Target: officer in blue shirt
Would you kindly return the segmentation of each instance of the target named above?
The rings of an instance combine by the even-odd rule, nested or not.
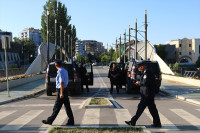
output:
[[[66,112],[69,118],[68,121],[69,122],[65,125],[74,125],[74,119],[72,111],[70,106],[70,102],[68,96],[68,91],[67,87],[68,83],[68,71],[63,68],[62,65],[62,60],[58,59],[56,59],[55,61],[54,59],[56,69],[58,70],[57,73],[56,81],[57,95],[56,100],[54,106],[52,115],[46,120],[41,121],[45,124],[47,124],[51,125],[55,119],[59,112],[63,104],[64,104]]]

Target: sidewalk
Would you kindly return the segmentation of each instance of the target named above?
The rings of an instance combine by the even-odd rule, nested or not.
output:
[[[45,80],[43,79],[39,79],[41,80],[35,80],[37,81],[30,82],[26,84],[11,88],[10,89],[10,97],[8,97],[8,93],[7,90],[3,91],[0,91],[0,105],[3,104],[11,102],[17,100],[23,99],[29,97],[31,97],[38,94],[43,91],[45,91]]]

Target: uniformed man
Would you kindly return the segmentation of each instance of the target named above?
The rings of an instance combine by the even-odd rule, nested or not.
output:
[[[154,100],[155,94],[156,82],[155,77],[152,71],[147,67],[145,65],[143,62],[139,62],[141,63],[138,63],[138,70],[142,72],[141,78],[139,82],[138,80],[136,83],[136,85],[140,85],[141,100],[139,104],[138,105],[137,111],[135,115],[135,116],[132,117],[130,121],[125,121],[126,124],[130,125],[135,126],[136,122],[139,118],[143,112],[146,107],[148,107],[149,111],[153,118],[153,122],[152,126],[155,127],[161,127],[161,124],[159,116]]]
[[[83,92],[83,84],[87,85],[86,86],[87,92],[89,92],[88,83],[88,77],[86,75],[87,71],[85,67],[84,68],[81,62],[80,67],[81,81],[81,88]]]
[[[116,64],[113,64],[111,68],[110,67],[108,77],[110,78],[111,86],[110,92],[112,95],[113,90],[113,86],[115,83],[117,92],[119,95],[119,77],[120,71],[116,66]]]
[[[59,112],[63,104],[64,104],[66,112],[69,118],[67,124],[65,125],[74,125],[74,119],[72,111],[70,106],[70,102],[68,96],[68,91],[67,87],[68,83],[68,71],[63,68],[62,65],[62,60],[58,59],[56,59],[55,61],[54,59],[56,69],[58,70],[57,73],[56,81],[57,95],[56,100],[54,106],[52,115],[46,120],[42,120],[43,123],[51,125],[55,119]]]

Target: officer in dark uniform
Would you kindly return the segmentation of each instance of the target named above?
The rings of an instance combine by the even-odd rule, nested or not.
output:
[[[136,84],[139,85],[140,85],[141,100],[139,104],[138,105],[137,111],[135,115],[131,119],[131,121],[125,121],[126,124],[130,125],[135,126],[136,122],[139,118],[143,112],[146,107],[148,106],[149,111],[153,118],[153,122],[152,126],[155,127],[162,127],[161,124],[159,116],[154,100],[155,94],[156,82],[155,77],[152,71],[147,67],[142,63],[144,62],[140,62],[139,64],[138,62],[138,70],[141,71],[142,71],[142,73],[140,81],[137,81]]]
[[[88,77],[86,75],[87,71],[85,67],[84,68],[81,62],[80,66],[80,70],[81,80],[81,88],[83,92],[83,84],[87,85],[86,86],[87,92],[89,92],[88,83]]]
[[[54,106],[52,115],[46,120],[42,120],[43,123],[51,125],[57,116],[63,104],[64,104],[66,112],[69,118],[68,121],[69,122],[65,125],[74,125],[74,119],[72,111],[70,106],[70,102],[68,96],[68,91],[67,87],[69,79],[68,78],[68,71],[63,68],[62,65],[62,60],[58,59],[56,59],[55,61],[54,59],[56,69],[58,70],[57,73],[56,81],[57,95],[56,100]]]
[[[109,77],[110,78],[111,86],[110,92],[112,95],[113,90],[113,86],[115,83],[117,92],[119,95],[119,77],[120,71],[116,66],[116,64],[112,64],[112,66],[109,70],[108,78]]]

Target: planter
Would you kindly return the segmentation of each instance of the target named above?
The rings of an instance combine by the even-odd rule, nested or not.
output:
[[[107,102],[109,104],[105,105],[90,105],[91,99],[93,98],[89,98],[86,103],[85,106],[85,108],[114,108],[113,104],[106,98],[104,98]],[[101,98],[102,98],[102,97],[101,96]]]
[[[45,76],[45,74],[39,74],[41,75],[37,75],[33,76],[20,79],[12,80],[8,81],[9,85],[9,88],[11,88],[22,85],[27,83],[41,79],[43,79]],[[7,82],[4,82],[0,83],[0,91],[6,90],[7,88]]]

